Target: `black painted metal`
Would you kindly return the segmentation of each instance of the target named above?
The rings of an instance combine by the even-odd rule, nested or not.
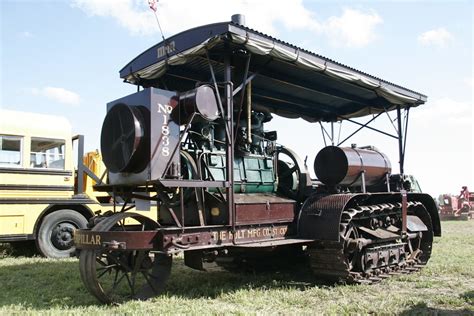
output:
[[[360,128],[359,128],[344,139],[345,140],[340,141],[337,145],[338,146],[342,145],[342,144],[353,136],[365,127],[366,127],[373,121],[379,117],[383,112],[381,112],[366,123],[364,124],[360,124],[360,123],[356,122],[359,126],[359,123],[360,125]]]
[[[404,140],[403,147],[403,162],[405,159],[405,154],[407,139],[408,126],[409,120],[409,112],[410,108],[408,108],[404,111],[406,112],[405,124],[404,137],[403,142]]]
[[[77,162],[78,166],[77,171],[77,183],[76,194],[82,194],[83,192],[83,173],[86,168],[85,167],[83,163],[84,151],[84,136],[82,135],[78,135],[74,137],[73,138],[73,142],[76,138],[78,141],[78,147],[77,151],[78,153]]]
[[[402,122],[401,107],[397,105],[397,114],[398,134],[398,139],[399,159],[400,173],[403,178],[404,170],[404,162],[403,143],[403,139]]]
[[[338,194],[330,195],[314,194],[307,199],[303,205],[298,220],[298,237],[319,240],[338,242],[340,238],[339,231],[339,227],[341,220],[341,215],[348,202],[356,196],[356,194]]]
[[[426,101],[426,96],[419,93],[389,82],[334,61],[330,59],[274,38],[270,36],[249,28],[229,22],[223,22],[197,27],[180,33],[170,37],[163,42],[158,43],[142,53],[120,70],[120,74],[121,78],[125,78],[137,71],[148,67],[154,64],[181,53],[204,42],[212,38],[218,38],[218,43],[213,47],[213,51],[223,50],[222,42],[228,40],[228,35],[236,34],[265,42],[283,47],[289,51],[292,51],[312,61],[349,72],[358,75],[365,76],[374,80],[378,80],[381,84],[400,93],[413,97],[419,98],[422,103]],[[157,59],[157,51],[166,50],[167,54],[159,54]]]
[[[225,85],[226,113],[226,121],[228,133],[226,151],[227,166],[226,171],[226,180],[228,181],[229,185],[226,196],[229,216],[229,225],[232,225],[232,231],[235,231],[235,216],[234,193],[234,173],[233,169],[234,163],[234,145],[233,138],[234,140],[233,117],[233,86],[232,82],[231,53],[229,49],[224,57],[225,71],[224,75]],[[233,242],[235,242],[234,238]]]
[[[215,78],[212,67],[219,73],[223,73],[224,65],[222,58],[228,48],[234,51],[246,50],[243,44],[235,41],[232,36],[236,34],[254,40],[281,47],[311,61],[358,76],[377,81],[381,85],[396,92],[417,99],[411,104],[402,105],[403,108],[423,104],[426,100],[426,96],[354,69],[243,26],[227,22],[198,27],[173,36],[142,53],[121,70],[120,75],[132,83],[157,87],[166,84],[167,90],[187,91],[195,87],[198,82],[206,82],[211,75],[214,81],[225,81],[223,77]],[[373,109],[374,114],[387,109],[393,110],[395,106],[386,99],[380,96],[371,88],[361,84],[339,80],[325,73],[298,67],[295,63],[267,55],[253,54],[248,79],[234,90],[234,96],[250,80],[254,81],[252,85],[255,91],[266,91],[254,100],[261,105],[269,107],[274,112],[285,111],[300,115],[309,120],[337,121],[341,116],[349,118],[361,115],[361,110]],[[189,58],[186,63],[170,67],[159,77],[147,79],[133,77],[136,72],[172,57],[202,43],[210,39],[214,45],[208,47],[207,57],[195,55]],[[157,59],[157,52],[163,51],[167,54],[159,54]],[[294,105],[296,97],[301,101]]]
[[[0,173],[3,174],[33,174],[48,175],[67,176],[71,176],[74,174],[70,171],[66,170],[42,169],[36,168],[0,168]]]
[[[397,136],[395,136],[380,130],[369,126],[367,124],[369,123],[363,124],[362,124],[358,122],[343,116],[338,116],[341,118],[355,124],[369,129],[385,135],[390,137],[393,138],[397,139]],[[383,113],[385,112],[380,112],[379,115]]]

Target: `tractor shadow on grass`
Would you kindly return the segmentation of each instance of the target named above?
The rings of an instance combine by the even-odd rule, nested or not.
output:
[[[231,293],[245,289],[261,290],[280,289],[290,289],[303,291],[316,286],[323,286],[328,287],[335,286],[334,283],[327,282],[314,278],[309,267],[303,263],[296,264],[290,268],[272,267],[265,270],[260,269],[256,271],[249,270],[237,272],[230,272],[221,268],[217,268],[211,271],[206,272],[193,270],[185,266],[182,260],[175,260],[173,264],[173,270],[165,291],[165,295],[170,295],[177,296],[189,299],[206,298],[214,299],[224,294]]]
[[[0,268],[1,289],[0,294],[0,307],[12,305],[22,306],[33,309],[47,309],[53,307],[83,307],[93,305],[101,305],[86,289],[80,277],[78,260],[60,260],[54,261],[42,258],[34,257],[28,258],[29,262],[16,265],[7,265]],[[168,296],[176,296],[189,299],[210,298],[216,298],[224,294],[232,293],[244,289],[264,290],[273,289],[298,289],[302,291],[315,286],[321,286],[325,284],[314,279],[307,268],[295,266],[293,272],[284,271],[278,271],[254,273],[234,273],[220,270],[208,272],[204,272],[193,270],[184,266],[183,258],[176,258],[173,264],[172,273],[163,295]]]
[[[424,315],[434,315],[438,316],[445,315],[474,315],[473,310],[467,309],[461,309],[455,310],[435,308],[429,307],[425,302],[421,302],[404,311],[400,314],[401,316]],[[474,295],[474,291],[470,291],[463,294],[462,297],[466,299],[469,304],[469,298],[466,298],[466,295],[471,295],[471,306],[472,304],[472,298]]]

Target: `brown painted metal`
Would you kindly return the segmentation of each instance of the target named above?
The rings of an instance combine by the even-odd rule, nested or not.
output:
[[[234,233],[231,226],[225,226],[187,227],[185,231],[181,228],[176,227],[170,228],[161,228],[156,230],[140,231],[102,231],[80,230],[76,230],[74,241],[77,249],[113,249],[118,251],[123,250],[154,250],[163,251],[169,253],[179,252],[185,250],[193,250],[233,246],[234,240],[241,244],[281,240],[283,245],[286,238],[292,238],[292,236],[288,236],[289,224],[266,224],[268,225],[248,226],[237,226]],[[307,240],[302,239],[301,243],[307,242]],[[290,243],[294,243],[293,239]]]
[[[368,186],[376,184],[383,179],[391,172],[391,165],[387,156],[379,151],[356,148],[328,146],[324,148],[318,153],[314,162],[314,170],[319,180],[328,185],[361,186],[362,184],[361,174],[364,173],[365,183]]]
[[[287,222],[291,222],[294,220],[295,208],[295,201],[266,194],[251,194],[253,195],[235,194],[236,220],[236,225],[249,224],[272,223]]]
[[[401,193],[402,207],[402,226],[401,231],[402,235],[405,235],[407,231],[407,207],[408,209],[407,202],[407,193],[405,190],[401,190],[400,193]]]
[[[76,230],[74,236],[74,243],[77,249],[101,249],[106,248],[120,250],[150,250],[154,248],[157,237],[157,231],[94,231],[82,229],[80,230]]]

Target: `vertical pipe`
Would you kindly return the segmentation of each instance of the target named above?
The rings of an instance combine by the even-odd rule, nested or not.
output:
[[[229,133],[228,132],[226,151],[226,177],[229,184],[226,194],[228,207],[229,219],[229,225],[232,225],[233,233],[235,230],[235,219],[234,196],[234,183],[233,176],[234,154],[234,147],[233,108],[233,88],[231,74],[231,67],[230,52],[228,50],[224,59],[224,73],[225,89],[226,111],[225,122],[227,125]]]
[[[401,191],[402,209],[402,222],[401,235],[402,237],[406,236],[407,228],[407,207],[408,209],[407,200],[407,194],[406,190],[402,189]]]
[[[363,170],[361,173],[361,180],[362,192],[365,193],[367,192],[366,188],[365,173],[367,171]]]
[[[404,173],[404,162],[403,143],[403,135],[402,126],[401,107],[397,105],[397,114],[398,132],[398,137],[399,157],[400,173],[402,177]]]
[[[401,189],[400,191],[401,195],[402,213],[402,220],[401,235],[403,238],[406,234],[407,228],[407,193],[403,186],[404,166],[403,140],[402,121],[401,109],[400,104],[397,108],[397,112],[398,134],[399,156],[400,161],[399,162],[400,166],[401,184]]]
[[[387,188],[387,192],[391,192],[390,185],[390,174],[388,173],[386,173],[386,180]]]
[[[247,99],[247,141],[249,144],[252,143],[252,139],[251,132],[252,134],[251,123],[251,95],[252,91],[251,86],[252,82],[250,80],[247,85],[246,87]]]
[[[407,134],[409,119],[409,113],[410,107],[407,107],[406,110],[406,118],[405,125],[404,136],[403,153],[403,161],[405,157],[406,148],[407,138]]]

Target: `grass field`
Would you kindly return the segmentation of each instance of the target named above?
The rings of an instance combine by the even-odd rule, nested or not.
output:
[[[399,276],[375,285],[337,286],[322,285],[302,271],[291,274],[235,274],[223,271],[208,273],[195,271],[185,267],[181,258],[176,258],[166,294],[148,301],[131,301],[118,306],[100,305],[84,288],[80,279],[77,259],[57,261],[36,257],[15,257],[9,254],[9,248],[0,248],[0,315],[9,314],[93,314],[220,314],[224,313],[247,314],[346,314],[353,313],[442,315],[447,314],[457,314],[474,315],[474,221],[466,222],[443,222],[443,237],[435,240],[433,255],[427,267],[420,272],[410,275]]]

